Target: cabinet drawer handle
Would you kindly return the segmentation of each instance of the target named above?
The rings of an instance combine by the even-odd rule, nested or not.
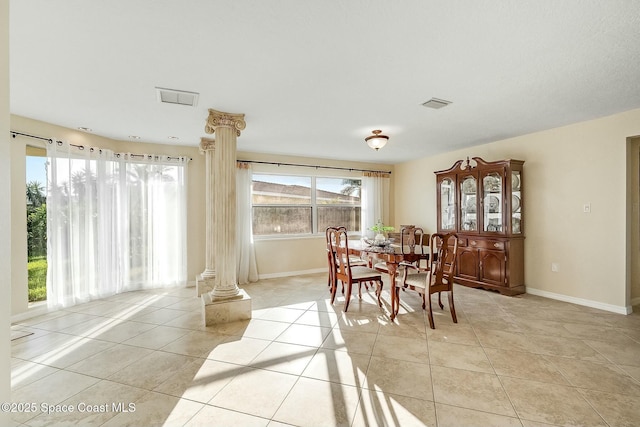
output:
[[[478,243],[475,241],[470,241],[471,246],[472,245],[476,245]]]
[[[501,243],[496,242],[495,244],[494,242],[494,247],[499,248],[502,246]]]

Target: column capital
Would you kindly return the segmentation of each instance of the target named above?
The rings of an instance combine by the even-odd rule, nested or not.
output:
[[[243,114],[221,112],[213,109],[209,109],[209,115],[206,122],[205,129],[205,133],[213,134],[218,127],[226,127],[235,130],[237,136],[240,136],[241,130],[245,130],[246,124]]]
[[[201,140],[199,147],[200,154],[205,154],[206,151],[211,151],[215,150],[215,139],[206,138],[202,137]]]

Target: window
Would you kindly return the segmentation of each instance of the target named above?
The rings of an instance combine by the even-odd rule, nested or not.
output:
[[[47,146],[49,191],[47,197],[47,219],[50,241],[56,244],[49,246],[47,254],[50,271],[47,277],[47,300],[49,308],[67,307],[78,303],[127,291],[184,284],[186,280],[186,186],[187,158],[149,155],[118,154],[105,149],[84,149],[62,142]]]
[[[318,178],[316,178],[316,195],[318,231],[324,231],[328,226],[343,225],[350,231],[360,231],[360,219],[361,207],[360,203],[361,179]]]
[[[360,231],[361,199],[361,179],[300,176],[253,174],[252,193],[253,234],[257,236],[268,235],[284,235],[307,234],[322,232],[330,225],[344,225],[350,231]]]

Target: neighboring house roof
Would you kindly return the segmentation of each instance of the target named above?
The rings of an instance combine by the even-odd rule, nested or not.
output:
[[[254,181],[252,190],[254,194],[269,195],[274,196],[278,195],[292,197],[310,197],[310,188],[308,187],[297,185],[290,185],[278,184],[260,181]],[[333,192],[322,190],[317,190],[316,195],[318,199],[337,200],[352,204],[360,202],[360,197],[351,196],[340,193]]]

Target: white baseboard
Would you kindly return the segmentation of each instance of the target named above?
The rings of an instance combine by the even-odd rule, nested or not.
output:
[[[283,277],[289,277],[291,276],[302,275],[320,273],[327,272],[327,267],[321,268],[308,270],[284,272],[279,273],[261,274],[259,275],[259,279],[267,279]]]
[[[46,302],[43,304],[39,304],[38,306],[29,308],[27,311],[20,313],[11,316],[11,323],[18,323],[40,315],[47,314],[49,311]]]
[[[620,314],[626,315],[632,313],[632,307],[630,306],[625,307],[608,304],[590,300],[554,293],[533,288],[526,286],[526,292],[530,294],[580,305]]]

